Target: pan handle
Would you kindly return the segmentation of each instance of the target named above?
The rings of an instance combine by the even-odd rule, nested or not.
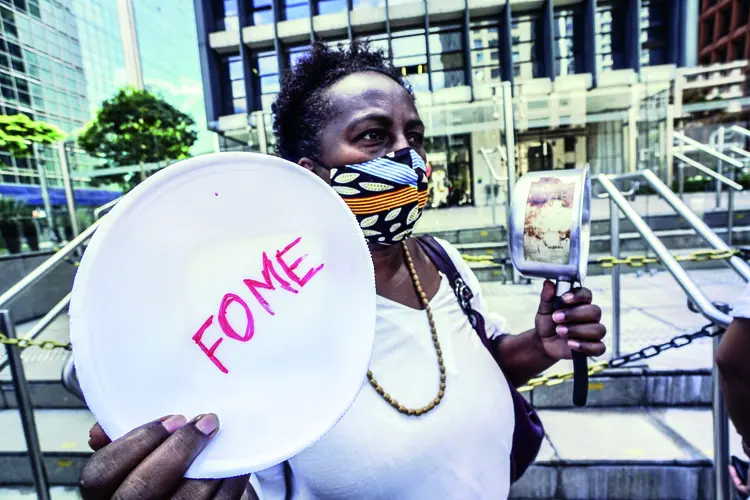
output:
[[[587,356],[583,353],[574,350],[572,353],[574,373],[573,382],[573,404],[578,407],[582,407],[586,405],[589,385],[588,374],[588,363]],[[572,288],[572,284],[562,282],[558,282],[557,291],[554,307],[557,310],[563,308],[563,302],[561,296],[567,291],[565,285]]]

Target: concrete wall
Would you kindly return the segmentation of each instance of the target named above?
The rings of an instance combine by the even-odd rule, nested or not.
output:
[[[40,317],[45,314],[71,290],[76,269],[72,264],[64,261],[56,266],[52,271],[9,303],[12,317],[15,323],[19,323]],[[30,272],[50,257],[54,252],[47,251],[8,256],[0,256],[0,293],[4,293]]]

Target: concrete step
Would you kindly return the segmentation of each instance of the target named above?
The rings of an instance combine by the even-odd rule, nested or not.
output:
[[[707,409],[619,409],[543,410],[539,412],[547,433],[547,438],[537,461],[519,482],[512,486],[510,498],[516,500],[548,499],[673,500],[711,500],[715,499],[712,475],[713,442],[712,437],[713,426],[711,410]],[[741,454],[741,440],[732,428],[730,439],[730,451],[735,454]]]
[[[510,498],[520,500],[552,499],[673,500],[710,500],[714,499],[712,479],[712,416],[709,409],[645,409],[623,408],[599,409],[587,408],[571,410],[539,410],[547,435],[537,461],[512,489]],[[37,410],[35,414],[45,461],[51,485],[75,485],[81,468],[91,453],[87,448],[88,430],[95,419],[86,410]],[[5,431],[0,436],[0,485],[32,485],[20,419],[16,410],[1,410],[0,423]],[[732,453],[741,453],[740,437],[733,430],[730,439]],[[60,498],[76,498],[70,490],[57,489]],[[10,488],[9,492],[18,494],[24,490]]]

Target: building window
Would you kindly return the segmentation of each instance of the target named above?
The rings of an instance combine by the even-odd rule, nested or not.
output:
[[[272,0],[248,0],[250,21],[253,25],[274,24],[274,18],[272,4]]]
[[[537,62],[535,41],[537,37],[536,28],[536,17],[526,15],[513,19],[511,32],[512,40],[512,55],[514,75],[516,78],[527,79],[538,77],[540,74],[540,69]]]
[[[290,69],[294,68],[300,59],[309,52],[310,47],[306,45],[307,46],[296,47],[292,47],[288,48],[287,52],[288,58],[288,66]]]
[[[565,9],[554,12],[554,42],[555,64],[555,75],[560,76],[567,75],[576,73],[575,69],[574,46],[573,36],[575,11],[571,9]]]
[[[669,15],[666,3],[660,0],[654,1],[644,0],[641,9],[641,65],[643,66],[667,64],[666,44],[667,40],[667,16]]]
[[[317,0],[317,7],[316,14],[330,14],[334,13],[345,12],[347,8],[347,0]]]
[[[216,18],[216,30],[226,30],[235,31],[239,30],[237,0],[213,0],[213,6]]]
[[[283,0],[284,19],[286,20],[303,19],[308,18],[310,14],[310,9],[308,0]]]
[[[228,99],[228,108],[224,112],[235,114],[247,112],[245,87],[241,56],[237,55],[231,55],[223,57],[222,64],[222,70],[224,79],[227,83],[227,88],[223,89]]]
[[[713,30],[714,26],[713,22],[713,18],[705,19],[702,23],[703,36],[704,42],[704,46],[707,46],[713,44]]]
[[[353,8],[362,7],[385,7],[385,0],[352,0]]]
[[[279,83],[279,71],[278,62],[275,51],[258,52],[255,58],[255,67],[252,72],[257,76],[260,83],[260,87],[261,95],[273,94],[278,92],[280,88]]]
[[[389,48],[388,37],[387,33],[383,33],[365,37],[367,41],[370,45],[373,48],[382,50],[385,54],[388,54]]]
[[[412,86],[415,92],[425,92],[429,91],[429,83],[426,50],[426,40],[424,29],[417,29],[404,31],[392,34],[392,39],[393,61],[394,65]]]
[[[473,79],[473,84],[478,84],[500,82],[499,29],[498,23],[493,21],[479,21],[471,23],[470,30],[470,37],[472,45],[471,58],[471,63]]]
[[[433,90],[448,88],[465,85],[465,77],[462,30],[458,24],[450,26],[438,26],[431,28],[429,38],[431,57],[429,68],[431,74]]]
[[[613,10],[611,5],[604,5],[602,6],[597,6],[596,19],[596,48],[598,69],[600,72],[614,69],[612,42],[612,24],[613,20],[612,13]]]

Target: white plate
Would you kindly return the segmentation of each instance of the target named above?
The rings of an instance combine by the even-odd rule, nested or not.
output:
[[[78,377],[89,407],[107,434],[114,440],[139,425],[168,414],[184,414],[188,419],[205,412],[218,413],[221,430],[187,473],[192,478],[227,477],[264,469],[292,457],[320,438],[343,416],[363,385],[371,354],[375,327],[375,290],[373,265],[365,241],[354,217],[341,198],[319,178],[300,167],[277,157],[248,153],[219,153],[192,158],[175,164],[155,174],[133,190],[106,216],[86,251],[75,281],[70,311],[71,334]],[[275,289],[253,288],[267,303],[265,307],[243,280],[263,281],[263,252],[273,268],[295,293],[281,288],[272,272],[268,272]],[[225,317],[237,337],[248,337],[245,303],[254,321],[253,337],[243,342],[222,333],[220,307],[225,297],[229,303]],[[192,338],[212,315],[214,319],[201,338],[206,350],[222,338],[211,359]],[[299,280],[285,271],[276,254],[299,239],[281,258]],[[307,272],[325,266],[300,286]],[[228,300],[235,293],[241,300]]]

